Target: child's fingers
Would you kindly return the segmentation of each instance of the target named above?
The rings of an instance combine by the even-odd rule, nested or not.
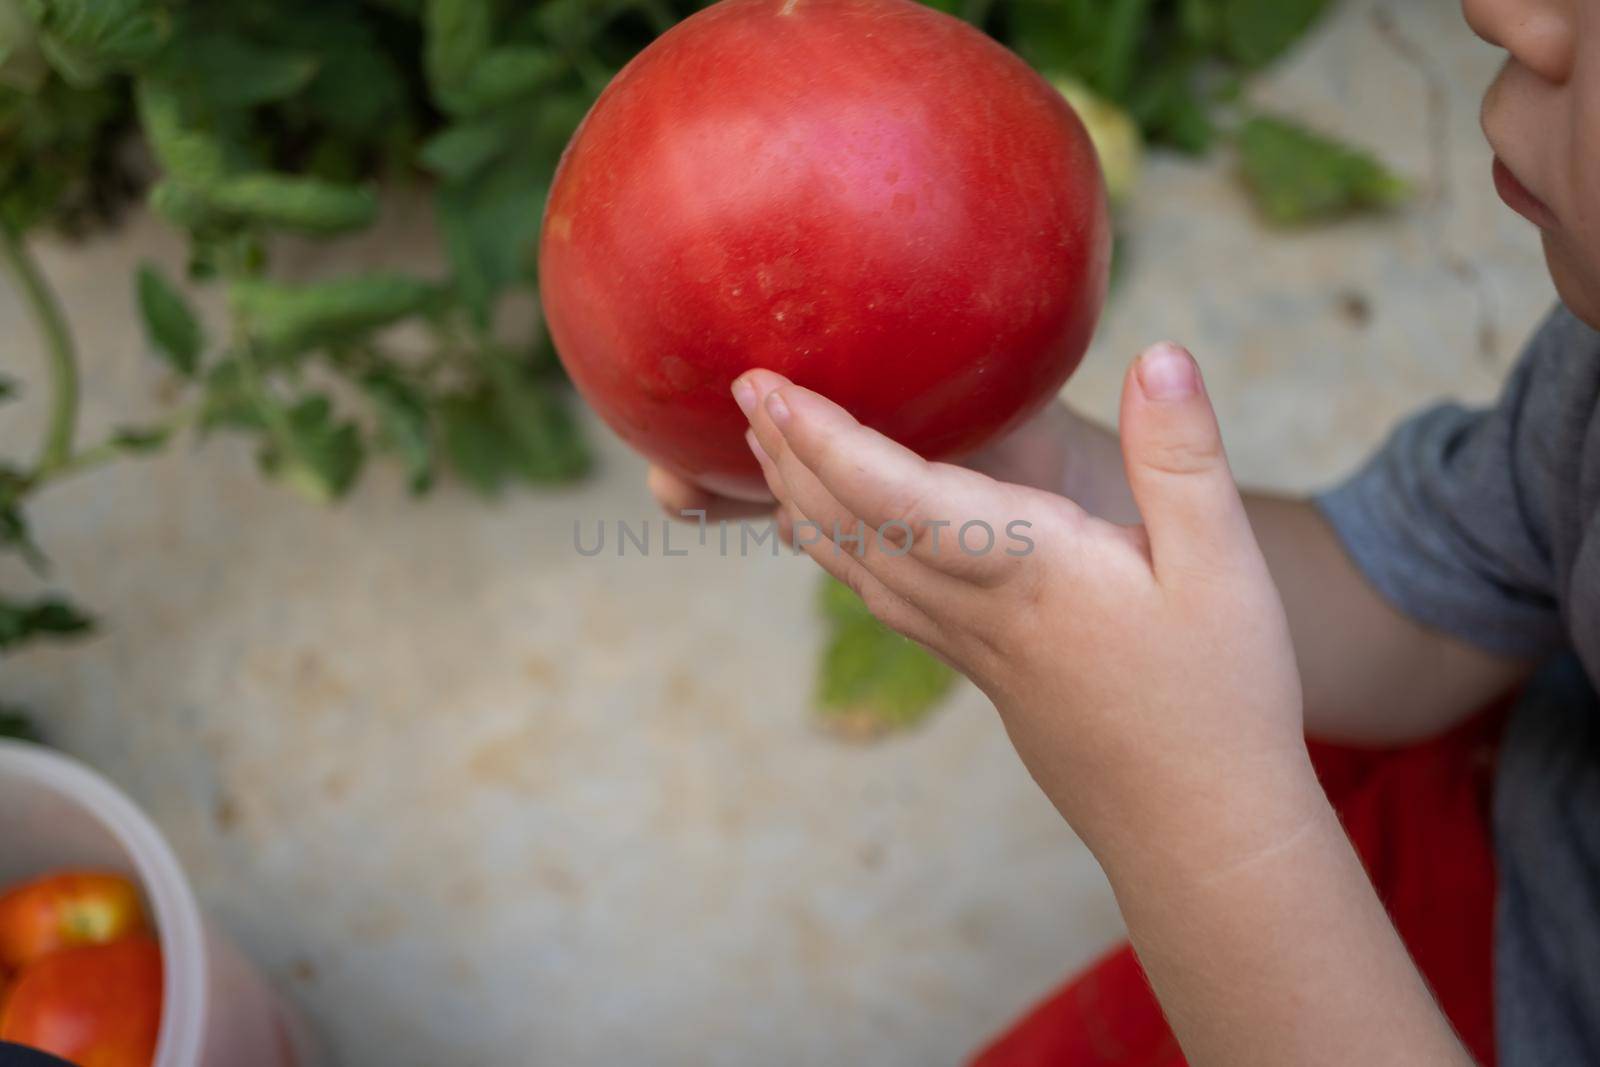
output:
[[[913,452],[861,424],[837,404],[774,373],[760,370],[747,373],[739,384],[750,386],[756,407],[747,413],[769,453],[781,463],[780,451],[785,447],[851,512],[875,527],[919,515],[930,478],[930,465]]]
[[[780,515],[787,517],[788,530],[780,518],[780,530],[787,544],[796,545],[794,533],[795,515],[805,514],[807,544],[825,540],[837,553],[852,552],[859,559],[866,559],[873,546],[873,536],[864,523],[841,506],[805,469],[789,463],[786,470],[770,455],[752,426],[746,433],[746,439],[760,466],[767,484],[780,504]]]
[[[851,555],[894,592],[913,603],[926,604],[929,598],[957,594],[950,577],[929,568],[912,556],[909,547],[874,529],[841,505],[810,471],[797,463],[787,449],[780,449],[781,462],[769,455],[752,426],[746,436],[774,495],[783,503],[782,512],[789,514],[789,527],[784,540],[820,560],[821,555]],[[798,531],[794,526],[796,514],[805,516]]]
[[[759,440],[753,427],[746,429],[745,436],[746,442],[759,465],[768,488],[781,510],[791,503],[793,494],[778,467]]]
[[[872,538],[860,519],[850,513],[819,484],[810,472],[790,461],[785,463],[773,458],[761,441],[753,425],[746,433],[746,440],[760,465],[764,476],[775,497],[785,505],[808,516],[829,540],[855,550],[860,557],[871,545]]]
[[[844,506],[877,528],[901,522],[919,533],[924,522],[935,517],[931,511],[945,503],[938,498],[938,479],[932,466],[921,457],[883,435],[860,424],[842,408],[818,394],[789,384],[768,395],[764,408],[783,438],[787,451],[837,497]]]
[[[716,495],[659,466],[651,466],[647,478],[647,487],[662,509],[671,517],[680,521],[695,520],[714,523],[720,521],[771,514],[775,506],[772,501],[762,502],[735,499]]]
[[[838,553],[852,548],[857,558],[863,557],[872,542],[864,532],[858,537],[853,535],[865,525],[848,512],[819,485],[808,471],[789,463],[789,471],[782,470],[759,439],[753,424],[746,432],[746,440],[762,471],[765,481],[778,503],[779,530],[784,543],[803,548],[819,541],[827,541]],[[804,540],[797,543],[795,533],[796,516],[806,514]]]
[[[923,611],[890,587],[858,558],[842,550],[817,532],[816,524],[787,504],[781,511],[780,526],[788,531],[786,541],[804,551],[828,573],[851,588],[876,618],[890,628],[915,641],[929,646],[937,637],[940,630]]]
[[[918,580],[918,572],[901,561],[919,561],[935,572],[965,581],[987,581],[1010,567],[1011,558],[993,550],[1015,516],[1004,515],[1005,488],[980,474],[942,464],[932,464],[877,432],[862,426],[839,406],[770,372],[754,371],[741,380],[752,389],[742,402],[749,404],[752,426],[792,499],[833,537],[864,537],[867,560],[891,585]]]
[[[924,567],[913,558],[898,529],[883,530],[863,519],[836,497],[814,472],[798,460],[763,402],[778,388],[790,385],[782,376],[769,372],[757,371],[745,376],[753,394],[739,397],[742,408],[746,407],[752,423],[746,437],[775,496],[806,518],[815,532],[834,546],[832,551],[852,553],[892,586],[904,594],[911,585],[927,580]]]
[[[1186,350],[1167,342],[1149,348],[1134,363],[1125,379],[1120,426],[1127,477],[1147,532],[1156,577],[1187,572],[1228,570],[1259,553],[1226,458],[1217,421],[1195,362]]]

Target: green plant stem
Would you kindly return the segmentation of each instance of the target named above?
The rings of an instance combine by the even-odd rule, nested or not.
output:
[[[94,446],[78,451],[65,460],[49,469],[46,477],[37,479],[30,483],[30,489],[37,490],[47,482],[52,482],[96,468],[127,454],[127,448],[113,437]],[[205,416],[206,406],[202,404],[179,410],[167,418],[140,428],[143,430],[169,436],[199,422]]]
[[[294,454],[294,439],[293,430],[282,408],[276,403],[259,359],[259,353],[242,320],[236,317],[233,326],[232,349],[238,360],[242,381],[257,412],[261,417],[267,436],[280,453],[286,456]],[[225,283],[231,286],[236,281],[259,277],[262,273],[259,263],[251,263],[250,257],[237,254],[237,245],[231,245],[222,259],[220,273]]]
[[[293,455],[295,450],[293,429],[283,409],[276,404],[258,361],[258,354],[252,341],[240,328],[236,335],[236,349],[243,382],[274,446],[285,456]]]
[[[24,300],[36,321],[45,345],[53,392],[51,411],[34,476],[41,478],[71,460],[79,402],[79,380],[76,356],[71,336],[58,302],[18,233],[8,227],[0,226],[0,255],[17,278]]]

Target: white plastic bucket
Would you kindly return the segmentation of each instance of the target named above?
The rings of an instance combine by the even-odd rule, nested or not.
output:
[[[148,818],[108,781],[79,762],[40,746],[0,739],[0,887],[64,867],[89,867],[123,872],[138,882],[152,911],[164,962],[164,1002],[155,1067],[314,1067],[321,1060],[305,1027],[225,938],[205,924],[191,888],[168,844]]]

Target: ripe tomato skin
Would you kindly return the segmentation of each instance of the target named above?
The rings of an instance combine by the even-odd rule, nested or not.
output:
[[[680,23],[643,51],[604,91],[564,154],[547,202],[538,273],[548,325],[571,378],[600,415],[635,449],[709,489],[763,496],[759,471],[743,440],[744,420],[727,392],[733,378],[754,366],[771,368],[836,400],[864,422],[931,458],[959,457],[1013,427],[1052,397],[1083,356],[1105,296],[1111,236],[1104,189],[1091,141],[1060,94],[1004,47],[960,21],[909,0],[723,0]]]
[[[19,974],[0,1012],[0,1039],[51,1053],[79,1067],[149,1067],[153,1063],[160,1025],[162,1001],[162,962],[158,945],[149,935],[135,934],[114,942],[60,950],[29,965]]]
[[[20,968],[49,953],[68,947],[106,942],[149,928],[137,888],[126,878],[117,874],[93,871],[60,871],[14,887],[0,896],[0,973]]]

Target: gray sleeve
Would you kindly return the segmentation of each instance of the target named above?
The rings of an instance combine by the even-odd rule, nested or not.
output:
[[[1355,563],[1388,601],[1414,620],[1497,654],[1531,658],[1552,652],[1566,643],[1550,539],[1550,494],[1555,491],[1548,434],[1561,393],[1552,344],[1535,339],[1494,407],[1478,411],[1447,404],[1427,410],[1402,424],[1373,458],[1349,480],[1316,500]]]

